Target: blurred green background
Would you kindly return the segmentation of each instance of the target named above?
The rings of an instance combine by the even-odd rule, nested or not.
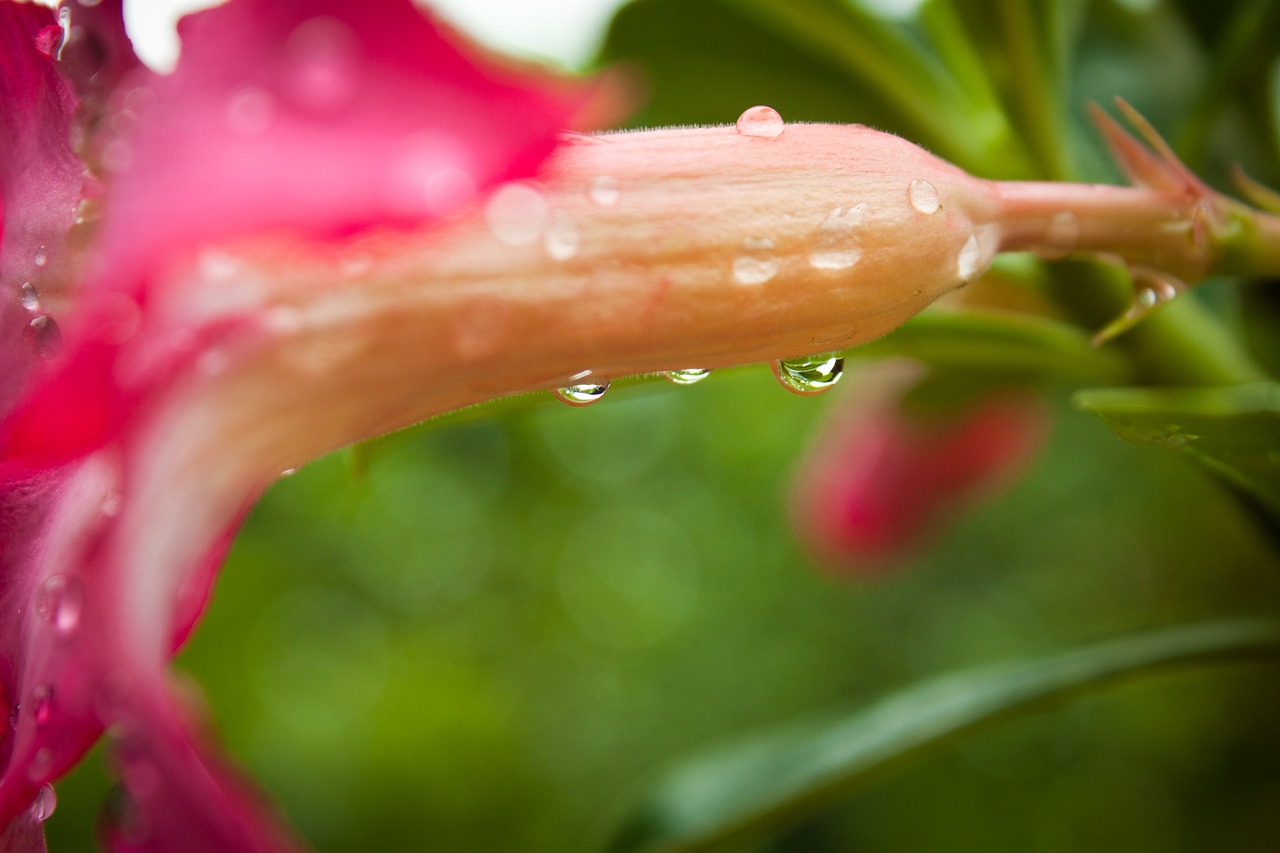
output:
[[[1239,614],[1273,614],[1280,605],[1280,559],[1242,507],[1199,470],[1163,450],[1130,446],[1066,403],[1070,387],[1051,388],[1056,429],[1033,470],[1010,491],[962,519],[912,568],[870,584],[827,578],[808,564],[790,533],[785,500],[790,477],[832,400],[791,397],[760,367],[718,373],[694,388],[655,382],[623,385],[587,410],[534,399],[477,410],[382,441],[367,451],[324,458],[279,483],[256,508],[236,543],[206,619],[178,663],[206,694],[214,730],[318,851],[590,851],[666,764],[721,739],[814,712],[853,707],[927,676],[1177,622]],[[1157,679],[1023,719],[904,771],[763,849],[782,851],[1272,851],[1280,834],[1280,685],[1275,669],[1246,668]],[[604,52],[641,70],[650,88],[636,123],[731,122],[744,107],[768,102],[789,119],[863,121],[896,128],[909,120],[817,38],[840,30],[787,29],[788,9],[844,15],[843,0],[776,3],[646,0],[623,12]],[[1250,3],[1224,4],[1223,18],[1200,20],[1175,3],[1073,3],[1077,38],[1063,101],[1074,174],[1105,175],[1105,161],[1079,118],[1085,100],[1124,94],[1171,134],[1188,127],[1205,140],[1199,165],[1212,175],[1239,158],[1262,178],[1276,178],[1275,128],[1249,111],[1258,75],[1272,75],[1274,55],[1250,58],[1201,133],[1187,124],[1204,81],[1214,77],[1223,21]],[[47,826],[51,851],[90,850],[93,816],[110,786],[97,756],[58,786],[60,808]],[[1205,300],[1230,320],[1240,310],[1234,282],[1216,282]],[[892,25],[907,43],[920,44],[920,30]]]

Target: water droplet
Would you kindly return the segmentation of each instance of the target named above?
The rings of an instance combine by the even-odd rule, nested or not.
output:
[[[575,382],[557,389],[554,392],[557,397],[567,404],[575,406],[585,406],[596,402],[604,396],[608,389],[610,384],[607,379],[600,383],[583,383]],[[585,379],[592,375],[590,370],[581,372],[571,377],[571,381]]]
[[[57,803],[56,793],[52,785],[45,783],[38,791],[29,809],[30,816],[36,823],[43,823],[51,817],[56,809]]]
[[[665,373],[667,379],[677,385],[690,385],[698,383],[709,376],[711,372],[709,369],[697,368],[684,369],[669,371]]]
[[[737,120],[736,127],[738,133],[745,136],[761,138],[776,138],[782,134],[785,126],[782,118],[778,112],[769,106],[754,106],[744,111]]]
[[[231,128],[236,133],[245,136],[260,135],[269,129],[276,115],[275,101],[269,93],[258,87],[249,87],[240,90],[232,95],[227,101],[226,118]]]
[[[1047,228],[1046,237],[1047,242],[1052,246],[1066,250],[1074,248],[1080,239],[1082,227],[1079,218],[1073,213],[1069,211],[1063,211],[1052,217]]]
[[[524,183],[508,183],[497,189],[490,198],[485,208],[485,219],[492,233],[499,241],[510,246],[521,247],[534,244],[542,234],[549,214],[548,204],[544,196],[536,188]]]
[[[327,16],[318,16],[303,22],[290,34],[285,50],[290,61],[287,73],[287,86],[293,98],[303,107],[317,112],[330,113],[346,106],[353,101],[359,89],[362,74],[361,45],[355,33],[338,19]]]
[[[620,191],[617,179],[608,175],[602,175],[593,180],[588,190],[588,196],[595,203],[603,207],[608,207],[616,204],[620,196]]]
[[[54,691],[51,685],[44,684],[34,688],[31,695],[32,714],[37,726],[44,726],[52,719],[54,698]]]
[[[548,254],[553,260],[562,261],[570,259],[579,252],[580,236],[568,214],[561,212],[557,212],[552,219],[545,236],[544,245]]]
[[[43,268],[48,263],[48,255],[46,246],[42,244],[37,250],[33,259],[34,265],[39,268]]]
[[[1136,294],[1136,301],[1139,306],[1143,308],[1151,308],[1158,304],[1159,300],[1159,296],[1153,288],[1143,288]]]
[[[911,205],[919,212],[925,214],[931,214],[939,210],[941,206],[939,193],[933,184],[925,180],[912,180],[909,186],[908,195]]]
[[[42,358],[53,358],[61,348],[61,333],[59,327],[50,315],[40,314],[31,320],[25,329],[24,334],[28,347],[33,354]]]
[[[781,360],[773,363],[773,371],[780,384],[789,391],[804,396],[810,396],[822,393],[838,383],[843,374],[843,355],[835,352]]]
[[[38,294],[34,286],[29,282],[24,282],[20,288],[19,300],[22,307],[29,311],[39,311],[40,305]]]
[[[977,226],[961,248],[957,258],[957,271],[962,282],[970,282],[986,271],[994,258],[999,246],[999,230],[997,225],[989,224]]]
[[[54,756],[52,750],[47,747],[42,747],[35,752],[28,765],[27,772],[28,777],[31,781],[42,782],[46,781],[52,769]]]
[[[54,626],[58,632],[65,635],[73,632],[78,627],[84,602],[83,585],[77,577],[61,574],[56,574],[47,578],[36,595],[35,608],[38,616],[46,622]]]
[[[810,265],[817,269],[828,270],[842,270],[852,267],[861,259],[863,252],[858,240],[867,205],[859,204],[850,208],[836,207],[817,229],[809,258]]]
[[[736,257],[733,263],[733,277],[739,283],[745,285],[762,285],[775,277],[779,270],[779,262],[772,255],[774,244],[772,240],[767,238],[745,238],[742,244],[743,253]]]
[[[63,6],[58,9],[57,18],[58,25],[61,29],[62,33],[61,38],[56,55],[56,59],[63,60],[63,53],[70,40],[71,34],[71,8],[68,6]]]

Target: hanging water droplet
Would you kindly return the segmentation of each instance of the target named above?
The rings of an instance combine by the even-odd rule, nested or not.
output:
[[[940,196],[934,185],[929,180],[911,180],[908,191],[909,201],[916,210],[924,214],[931,214],[939,210],[941,206]]]
[[[613,206],[620,198],[620,189],[617,179],[608,175],[602,175],[593,180],[588,190],[588,196],[595,203],[603,207]]]
[[[775,277],[779,270],[779,261],[771,254],[774,247],[773,240],[766,238],[745,238],[742,244],[742,254],[735,258],[733,264],[733,277],[739,283],[745,285],[762,285]]]
[[[34,265],[39,268],[43,268],[48,263],[48,255],[46,246],[42,244],[37,250],[33,259]]]
[[[745,136],[761,138],[776,138],[783,133],[785,126],[783,119],[777,111],[767,106],[754,106],[744,111],[737,120],[736,127],[738,133]]]
[[[39,311],[40,307],[39,297],[35,287],[29,282],[24,282],[20,288],[19,300],[22,307],[27,310],[34,312]]]
[[[490,230],[498,240],[510,246],[521,247],[534,244],[542,234],[549,214],[548,204],[544,196],[536,188],[524,183],[508,183],[495,191],[485,206],[485,217]]]
[[[78,627],[84,602],[83,585],[77,577],[61,574],[57,574],[49,576],[38,590],[34,603],[37,614],[41,619],[50,624],[60,633],[66,635],[72,633]]]
[[[562,261],[570,259],[579,252],[580,236],[568,214],[561,212],[557,212],[547,230],[544,241],[544,245],[548,254],[553,260]]]
[[[698,383],[709,376],[711,372],[709,369],[695,368],[674,370],[664,373],[667,379],[677,385],[690,385]]]
[[[841,270],[853,267],[861,258],[863,253],[859,240],[867,204],[859,204],[850,208],[836,207],[817,229],[809,258],[810,265],[817,269],[828,270]]]
[[[24,334],[29,350],[35,355],[42,358],[53,358],[61,348],[61,333],[59,327],[50,315],[40,314],[32,319],[25,329]]]
[[[585,406],[599,401],[606,393],[610,384],[606,379],[601,383],[575,383],[557,389],[553,392],[562,401],[573,406]],[[583,379],[591,375],[591,371],[585,371],[575,375],[572,379]]]
[[[56,809],[57,803],[56,793],[52,785],[45,783],[38,791],[29,809],[29,816],[37,823],[43,823],[51,817]]]
[[[53,711],[54,693],[52,685],[43,684],[34,688],[31,695],[32,713],[37,726],[44,726],[52,719]]]
[[[843,355],[838,353],[827,353],[781,360],[773,363],[773,371],[780,384],[789,391],[804,396],[810,396],[822,393],[838,383],[843,374]]]
[[[1137,292],[1136,299],[1138,306],[1149,309],[1155,307],[1161,299],[1153,288],[1142,288]]]

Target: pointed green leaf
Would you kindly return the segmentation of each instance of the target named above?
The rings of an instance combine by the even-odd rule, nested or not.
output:
[[[1134,443],[1153,445],[1188,455],[1234,485],[1259,499],[1273,514],[1280,517],[1280,383],[1255,383],[1234,386],[1182,389],[1107,389],[1082,392],[1075,397],[1079,407],[1097,413],[1115,433]]]
[[[1005,720],[1062,703],[1109,686],[1166,671],[1248,661],[1280,662],[1280,624],[1244,620],[1175,627],[1017,664],[951,675],[905,690],[853,715],[809,722],[732,745],[684,765],[668,776],[611,848],[616,851],[660,851],[672,853],[734,849],[819,813],[834,801],[899,766]]]

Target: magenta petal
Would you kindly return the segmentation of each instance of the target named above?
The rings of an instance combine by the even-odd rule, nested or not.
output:
[[[51,9],[0,0],[0,208],[4,229],[0,241],[0,385],[0,413],[12,405],[38,355],[46,351],[51,325],[39,300],[65,289],[69,266],[67,238],[88,180],[83,167],[70,148],[69,132],[78,101],[72,89],[59,77],[53,58],[40,49],[49,47],[50,30],[58,32]]]
[[[66,351],[41,374],[33,370],[51,341],[22,334],[39,309],[22,289],[3,305],[0,353],[0,608],[0,685],[13,724],[0,739],[0,811],[5,849],[41,849],[35,818],[45,786],[72,766],[106,728],[117,741],[121,781],[129,802],[104,829],[104,842],[119,851],[284,851],[298,848],[260,798],[207,747],[165,679],[165,662],[198,620],[232,532],[246,509],[280,469],[249,453],[238,456],[237,416],[253,417],[255,400],[232,396],[197,365],[213,345],[241,377],[254,377],[253,348],[236,335],[264,326],[252,300],[218,316],[161,310],[184,301],[168,265],[209,244],[257,235],[337,237],[376,225],[419,225],[456,214],[497,182],[533,173],[584,96],[496,66],[479,67],[407,0],[237,1],[184,21],[185,57],[171,78],[138,69],[120,25],[118,0],[72,9],[72,34],[64,41],[47,10],[0,1],[0,207],[5,227],[0,259],[2,277],[70,296],[69,281],[86,274]],[[68,144],[73,115],[80,119],[88,159],[109,174],[95,243],[72,254],[67,236],[83,197],[98,194]],[[61,65],[49,57],[66,47]]]
[[[380,223],[416,224],[457,213],[494,182],[530,173],[552,149],[557,131],[567,126],[584,99],[581,87],[556,92],[525,74],[481,67],[408,0],[314,0],[306,3],[271,0],[240,0],[182,20],[183,54],[174,75],[139,78],[134,94],[137,131],[120,135],[105,151],[107,165],[119,170],[108,209],[107,262],[113,273],[131,276],[169,251],[185,251],[195,245],[275,228],[312,236],[333,236]]]

